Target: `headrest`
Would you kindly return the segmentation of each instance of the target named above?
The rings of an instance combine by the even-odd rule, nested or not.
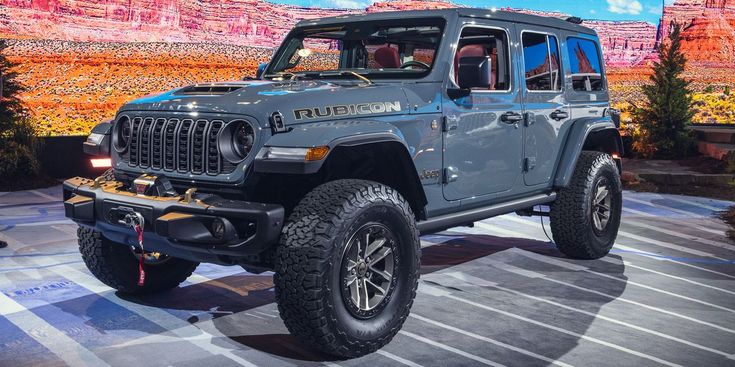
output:
[[[398,50],[389,46],[385,46],[380,48],[375,51],[374,56],[376,62],[383,68],[399,68],[401,64],[399,55]]]

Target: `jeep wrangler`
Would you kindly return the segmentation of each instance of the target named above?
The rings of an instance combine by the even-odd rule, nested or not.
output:
[[[277,304],[286,328],[306,344],[331,354],[353,358],[375,351],[391,340],[407,318],[417,290],[421,255],[420,236],[508,213],[549,216],[554,242],[560,251],[574,259],[597,259],[607,254],[616,239],[621,213],[620,158],[622,151],[617,112],[610,108],[602,54],[596,33],[575,19],[559,19],[484,9],[452,9],[351,15],[301,21],[291,30],[268,64],[258,69],[257,76],[237,82],[198,84],[135,100],[122,106],[113,120],[96,125],[83,147],[88,154],[111,157],[111,170],[96,179],[73,178],[64,182],[65,215],[79,224],[79,249],[88,268],[100,281],[124,293],[154,293],[174,288],[190,276],[200,262],[240,266],[251,272],[273,271]]]

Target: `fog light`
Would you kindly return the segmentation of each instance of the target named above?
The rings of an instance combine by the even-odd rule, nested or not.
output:
[[[221,219],[217,218],[213,220],[212,225],[212,231],[213,237],[214,237],[219,240],[223,239],[225,235],[225,225],[224,223]]]

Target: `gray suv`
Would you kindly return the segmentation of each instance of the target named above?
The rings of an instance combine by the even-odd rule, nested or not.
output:
[[[286,327],[306,344],[328,353],[351,358],[373,352],[390,341],[406,319],[416,293],[421,255],[420,236],[507,213],[549,216],[553,238],[560,251],[575,259],[595,259],[607,254],[614,242],[620,222],[622,199],[620,177],[622,146],[617,127],[618,113],[610,108],[600,44],[594,31],[580,25],[579,19],[556,19],[500,11],[461,8],[457,9],[365,14],[306,20],[298,23],[257,76],[234,82],[193,85],[126,103],[112,121],[97,125],[83,147],[87,153],[111,157],[112,169],[96,179],[72,178],[64,183],[65,214],[79,224],[79,247],[87,267],[99,280],[123,293],[154,293],[174,288],[189,276],[200,262],[240,266],[251,272],[274,271],[276,299]]]

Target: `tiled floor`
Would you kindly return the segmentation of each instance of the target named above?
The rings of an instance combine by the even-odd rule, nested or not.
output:
[[[735,203],[697,198],[626,192],[623,224],[613,253],[598,261],[575,261],[564,258],[544,236],[540,219],[507,215],[476,223],[475,228],[457,228],[439,235],[423,236],[422,275],[419,292],[410,317],[400,334],[384,350],[356,360],[334,360],[305,349],[287,333],[274,304],[271,274],[250,275],[239,268],[202,265],[183,286],[167,294],[137,298],[118,294],[89,275],[76,249],[75,225],[64,218],[59,188],[0,194],[0,239],[7,241],[10,247],[0,250],[0,366],[105,366],[210,366],[376,365],[441,366],[483,365],[638,366],[659,365],[714,366],[735,364],[735,244],[724,238],[725,225],[711,215]]]

